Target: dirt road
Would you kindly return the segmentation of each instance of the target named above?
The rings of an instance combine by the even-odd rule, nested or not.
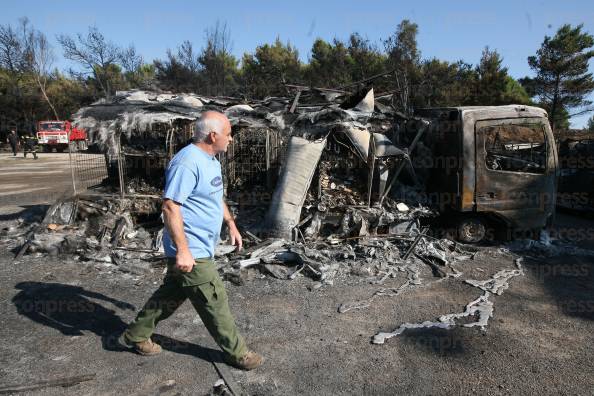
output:
[[[16,158],[7,153],[0,153],[0,204],[3,212],[12,210],[16,207],[37,204],[46,204],[51,203],[64,192],[72,189],[69,162],[69,157],[67,153],[40,153],[37,160],[33,159],[30,154],[25,159],[21,151]]]
[[[313,280],[301,277],[293,281],[263,278],[255,271],[252,280],[241,286],[226,285],[241,330],[252,346],[267,358],[266,365],[253,372],[231,371],[234,379],[247,394],[271,395],[368,394],[494,394],[591,394],[594,387],[594,273],[593,259],[573,256],[544,260],[525,259],[526,274],[511,281],[510,289],[495,298],[494,316],[485,330],[461,327],[450,330],[411,330],[380,345],[372,345],[369,340],[377,331],[391,331],[404,322],[421,322],[449,312],[461,312],[465,304],[481,295],[477,289],[451,279],[395,297],[382,297],[366,309],[339,314],[336,308],[343,302],[370,297],[379,288],[356,275],[316,290]],[[161,355],[149,358],[118,350],[115,338],[159,283],[161,269],[144,276],[122,273],[97,263],[29,256],[16,266],[11,262],[7,251],[3,249],[0,264],[0,297],[2,312],[0,375],[4,384],[32,383],[36,381],[95,373],[96,379],[68,388],[45,389],[31,394],[165,394],[208,394],[218,377],[208,358],[213,342],[188,302],[173,317],[159,325],[156,338],[166,349]],[[500,257],[485,257],[456,266],[460,271],[486,277],[511,264]],[[400,285],[403,280],[398,278],[385,283],[384,288]]]

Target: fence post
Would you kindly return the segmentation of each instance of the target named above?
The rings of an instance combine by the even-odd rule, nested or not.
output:
[[[266,128],[266,149],[265,147],[266,153],[266,173],[267,187],[269,191],[272,189],[272,182],[270,169],[271,165],[271,149],[270,134],[270,130]]]
[[[119,130],[116,143],[117,147],[118,163],[118,173],[120,192],[120,198],[124,198],[125,194],[124,177],[124,172],[122,164],[122,158],[123,158],[121,150],[121,130]]]
[[[72,183],[73,191],[73,196],[77,196],[76,185],[74,167],[72,156],[72,146],[70,143],[70,139],[71,129],[68,133],[68,138],[67,136],[68,142],[69,163],[70,166]]]
[[[368,176],[368,183],[367,206],[371,207],[372,198],[373,180],[374,173],[375,167],[376,151],[374,134],[370,133],[369,147],[368,152],[368,165],[369,169]]]

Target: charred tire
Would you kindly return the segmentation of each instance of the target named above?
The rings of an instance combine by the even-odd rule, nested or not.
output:
[[[459,241],[465,243],[478,243],[485,239],[487,230],[485,223],[482,219],[475,217],[467,217],[459,220],[456,229],[456,236]]]

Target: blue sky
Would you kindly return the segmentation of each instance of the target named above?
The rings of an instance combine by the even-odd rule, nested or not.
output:
[[[577,24],[583,23],[586,31],[594,35],[594,5],[591,0],[543,1],[534,0],[496,1],[468,0],[446,1],[364,1],[306,0],[285,2],[261,0],[212,2],[181,0],[157,1],[119,1],[105,0],[98,2],[59,0],[51,1],[3,0],[0,24],[16,23],[20,17],[26,16],[36,28],[45,32],[54,43],[59,56],[56,65],[63,69],[72,65],[62,59],[55,37],[59,33],[73,34],[87,31],[88,26],[95,25],[111,40],[121,45],[134,44],[147,61],[164,57],[167,48],[175,48],[184,40],[191,40],[198,48],[202,47],[205,29],[219,21],[226,22],[231,32],[234,54],[240,57],[260,44],[273,41],[277,36],[297,47],[303,60],[307,61],[312,43],[318,37],[328,40],[335,38],[346,40],[351,32],[358,32],[376,44],[391,34],[402,19],[409,19],[419,25],[418,43],[423,57],[454,61],[460,59],[473,64],[477,63],[485,46],[495,49],[502,55],[511,75],[516,78],[531,74],[526,58],[535,53],[546,35],[553,35],[563,23]],[[572,126],[579,127],[584,125],[589,115],[572,118]],[[594,71],[594,61],[589,68]]]

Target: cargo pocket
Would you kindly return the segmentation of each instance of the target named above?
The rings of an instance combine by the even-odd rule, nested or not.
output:
[[[212,303],[218,301],[219,297],[218,287],[217,289],[215,282],[209,281],[210,282],[203,283],[194,287],[197,292],[198,296],[203,303]]]
[[[197,286],[208,283],[212,283],[218,275],[217,269],[212,260],[205,260],[197,259],[191,272],[187,273],[182,273],[182,286]]]

